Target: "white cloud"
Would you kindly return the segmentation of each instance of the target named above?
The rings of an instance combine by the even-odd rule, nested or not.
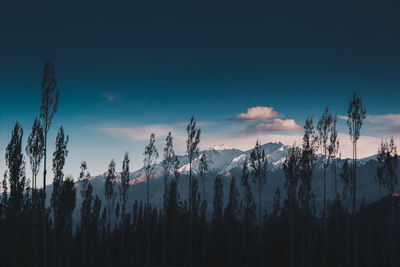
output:
[[[246,112],[237,114],[234,118],[230,118],[229,120],[232,120],[242,122],[243,122],[266,121],[272,118],[281,116],[282,115],[275,111],[273,107],[268,107],[256,106],[258,107],[254,107],[248,108]]]
[[[245,122],[249,123],[254,122],[254,124],[249,125],[244,129],[240,131],[240,134],[248,134],[266,132],[279,132],[296,131],[301,129],[302,127],[297,124],[293,119],[280,119],[275,117],[283,117],[284,115],[279,113],[272,107],[266,107],[258,106],[248,108],[246,112],[237,114],[234,118],[227,119],[232,121]]]

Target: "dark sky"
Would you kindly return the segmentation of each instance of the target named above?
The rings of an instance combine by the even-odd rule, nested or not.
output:
[[[267,77],[281,79],[295,76],[334,75],[342,79],[348,79],[379,74],[390,80],[396,79],[399,68],[400,48],[400,4],[383,1],[335,1],[331,4],[305,1],[275,1],[245,2],[225,1],[106,1],[86,1],[58,3],[39,4],[34,1],[6,1],[0,8],[0,22],[1,38],[0,47],[1,71],[12,76],[17,68],[21,74],[40,65],[47,58],[53,59],[60,68],[76,71],[70,74],[90,77],[107,73],[110,79],[133,73],[139,81],[157,77],[172,83],[201,80],[195,83],[207,83],[211,80],[223,84],[237,74],[236,83]]]
[[[100,125],[113,128],[146,127],[165,125],[176,125],[189,119],[192,114],[207,125],[215,125],[207,130],[212,135],[232,127],[240,133],[239,125],[227,119],[256,106],[274,107],[286,119],[292,119],[301,126],[308,115],[319,116],[327,104],[339,115],[346,115],[348,101],[353,91],[357,91],[363,98],[369,114],[377,116],[400,113],[398,102],[400,95],[400,1],[257,1],[51,1],[2,1],[0,7],[0,96],[1,131],[0,148],[5,147],[14,120],[21,120],[27,132],[38,111],[40,96],[40,81],[43,64],[49,58],[56,64],[56,74],[61,92],[60,109],[55,118],[55,128],[62,124],[71,135],[71,150],[79,151],[79,155],[72,155],[74,167],[83,159],[90,157],[89,151],[105,140],[113,149],[105,147],[96,154],[101,155],[107,150],[116,153],[97,160],[105,166],[111,157],[122,157],[126,146],[131,144],[140,164],[143,142],[135,143],[137,138],[127,138],[126,134],[106,134],[96,131]],[[374,124],[366,128],[369,136],[390,136],[393,126],[400,125],[400,120],[389,120],[386,131]],[[348,133],[343,124],[342,133]],[[121,141],[121,136],[130,141]],[[87,149],[82,149],[84,140]]]

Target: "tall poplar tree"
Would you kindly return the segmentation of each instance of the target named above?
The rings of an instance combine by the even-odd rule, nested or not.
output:
[[[125,152],[122,167],[120,189],[121,198],[122,202],[122,218],[124,219],[126,211],[126,205],[127,201],[130,178],[130,171],[129,167],[130,161],[128,152]]]
[[[250,166],[252,167],[253,171],[253,181],[255,184],[257,189],[258,195],[258,214],[259,226],[262,226],[261,205],[262,200],[261,199],[263,186],[267,183],[267,168],[268,162],[264,149],[262,149],[260,142],[257,140],[255,147],[252,151],[250,155]]]
[[[90,228],[91,212],[93,201],[93,188],[89,181],[90,174],[87,168],[87,163],[84,161],[82,161],[80,167],[81,170],[78,179],[78,183],[80,187],[80,194],[82,199],[82,203],[80,209],[80,229],[82,237],[81,252],[83,263],[86,264],[88,263],[89,253],[89,238]]]
[[[290,148],[288,153],[283,163],[283,169],[286,179],[284,185],[287,192],[287,196],[286,203],[289,220],[289,262],[291,267],[293,267],[295,263],[295,218],[296,218],[295,214],[297,209],[297,205],[296,194],[297,194],[300,171],[301,150],[298,146],[294,146]]]
[[[54,174],[53,185],[53,190],[51,196],[51,206],[53,214],[53,254],[54,264],[56,264],[60,253],[60,246],[58,243],[59,239],[63,237],[63,229],[59,229],[64,226],[66,222],[63,221],[66,210],[60,210],[60,208],[65,207],[66,203],[62,203],[62,199],[63,189],[67,189],[64,185],[64,174],[63,170],[65,165],[66,158],[68,155],[67,145],[69,141],[68,135],[65,135],[64,131],[62,127],[60,127],[56,138],[55,149],[53,153],[53,164],[52,169]]]
[[[207,174],[208,168],[208,161],[207,157],[208,157],[206,152],[204,152],[200,155],[199,164],[199,175],[201,179],[202,183],[202,197],[203,201],[206,199],[205,194],[205,179]]]
[[[115,190],[115,185],[116,173],[115,160],[114,162],[113,158],[109,164],[108,169],[106,176],[105,183],[105,191],[104,191],[107,209],[107,232],[109,235],[110,231],[111,217],[115,202],[115,195],[116,197]]]
[[[10,227],[10,234],[11,239],[9,240],[11,264],[17,267],[18,257],[17,259],[18,251],[21,248],[18,243],[20,239],[19,231],[23,230],[23,225],[21,219],[25,185],[25,164],[22,149],[22,142],[23,132],[22,128],[18,122],[16,122],[12,131],[10,141],[6,148],[6,164],[9,176],[9,183],[10,189],[7,208],[6,219],[7,223]]]
[[[196,127],[196,122],[193,116],[192,116],[186,128],[187,134],[186,146],[186,150],[189,162],[189,192],[188,196],[189,200],[189,218],[188,249],[188,263],[189,267],[193,266],[192,265],[192,235],[193,213],[193,207],[195,196],[192,195],[193,191],[193,186],[194,186],[192,174],[193,163],[194,159],[198,156],[199,152],[199,147],[201,130]]]
[[[338,137],[337,124],[337,115],[335,114],[332,121],[331,128],[330,143],[329,150],[330,158],[331,156],[333,162],[333,166],[331,165],[333,169],[334,173],[335,191],[335,198],[338,198],[337,187],[337,166],[340,161],[340,156],[339,151],[340,141]]]
[[[33,259],[33,263],[35,267],[37,264],[37,249],[38,242],[37,223],[37,211],[38,207],[37,194],[37,176],[39,172],[41,162],[43,158],[44,140],[44,136],[43,129],[39,121],[36,117],[33,123],[32,128],[27,140],[27,145],[25,149],[27,155],[29,159],[30,164],[32,173],[32,213],[32,229]]]
[[[37,187],[37,177],[42,159],[43,159],[43,149],[44,145],[43,141],[44,141],[43,129],[38,119],[35,118],[30,135],[28,137],[27,141],[27,145],[25,149],[27,155],[28,155],[31,168],[32,172],[32,188],[35,195]]]
[[[173,147],[173,138],[171,134],[171,132],[169,132],[166,138],[166,144],[164,148],[163,160],[162,163],[164,174],[164,196],[165,194],[168,182],[168,178],[170,174],[170,172],[173,167],[173,166],[175,159],[175,153]]]
[[[54,70],[54,64],[50,61],[46,61],[44,68],[43,73],[41,84],[42,94],[41,99],[40,114],[39,118],[42,126],[43,127],[44,137],[43,141],[44,145],[43,152],[44,157],[43,180],[43,184],[42,197],[44,200],[46,199],[46,195],[47,157],[47,138],[50,128],[54,114],[57,112],[59,95],[59,91],[57,88],[57,81],[55,77]],[[46,250],[46,221],[44,218],[42,222],[43,230],[43,267],[46,267],[47,263],[46,259],[47,257]],[[45,216],[45,210],[46,202],[47,201],[43,201],[42,208],[42,212]]]
[[[9,206],[8,210],[12,218],[17,217],[21,211],[22,206],[23,202],[23,196],[25,185],[25,165],[24,158],[22,150],[22,143],[23,131],[21,125],[17,122],[16,122],[12,131],[11,135],[11,139],[6,149],[6,157],[5,155],[7,170],[8,168],[10,190],[9,201]]]
[[[52,196],[51,197],[51,205],[53,212],[53,221],[55,229],[58,224],[58,213],[57,209],[59,205],[60,198],[63,180],[64,180],[64,174],[63,170],[68,152],[67,145],[69,141],[69,136],[65,135],[64,131],[62,127],[60,127],[56,138],[55,149],[53,156],[53,165],[52,167],[54,175]]]
[[[353,180],[353,215],[355,215],[356,209],[357,184],[357,168],[356,164],[357,158],[357,142],[360,137],[360,133],[363,122],[366,117],[366,110],[363,106],[361,98],[354,92],[353,97],[349,103],[347,123],[349,127],[349,132],[350,138],[352,142],[353,152],[353,171],[352,173],[354,177]]]
[[[162,164],[164,175],[164,182],[163,205],[163,237],[162,235],[163,241],[163,248],[162,255],[164,264],[166,261],[166,253],[167,248],[166,241],[166,218],[166,212],[168,203],[168,178],[170,175],[171,170],[174,166],[175,158],[176,158],[175,153],[173,147],[173,138],[171,134],[171,132],[169,132],[166,138],[166,143],[164,149],[163,159]]]
[[[151,133],[149,141],[149,144],[145,147],[144,158],[144,168],[147,186],[147,195],[145,211],[146,224],[147,248],[147,264],[150,264],[151,259],[150,256],[150,219],[151,213],[150,215],[149,190],[149,183],[151,176],[152,176],[155,169],[156,164],[156,160],[159,156],[158,151],[155,145],[155,134]]]
[[[323,218],[326,219],[326,172],[329,166],[332,154],[333,154],[335,143],[331,144],[332,128],[334,118],[332,114],[327,106],[322,116],[317,125],[318,135],[318,139],[320,146],[322,158],[323,166]]]
[[[153,132],[150,136],[149,143],[145,148],[144,154],[144,168],[147,185],[147,191],[146,205],[149,206],[149,181],[155,169],[156,164],[156,160],[159,156],[158,151],[155,145],[155,135]]]
[[[398,165],[398,159],[397,146],[395,145],[393,136],[388,143],[387,140],[381,142],[380,146],[378,150],[378,158],[377,156],[378,162],[377,173],[376,177],[378,181],[380,186],[386,190],[388,194],[392,194],[395,192],[395,188],[398,183],[397,169]]]
[[[312,225],[311,225],[314,206],[315,196],[313,192],[312,186],[313,172],[316,162],[316,152],[318,145],[318,137],[315,132],[314,125],[312,117],[308,117],[305,122],[303,139],[301,152],[300,167],[300,181],[298,193],[299,198],[302,210],[305,215],[306,221],[305,229],[307,237],[307,243],[308,257],[307,255],[308,266],[310,266],[312,262],[311,249],[311,239]]]

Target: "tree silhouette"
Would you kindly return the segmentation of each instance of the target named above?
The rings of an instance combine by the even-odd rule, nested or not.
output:
[[[41,84],[42,94],[41,99],[40,114],[39,119],[40,119],[44,134],[44,146],[43,151],[44,159],[43,182],[43,194],[42,198],[45,199],[46,195],[46,191],[47,159],[47,136],[50,129],[51,123],[54,115],[57,111],[59,95],[59,91],[57,88],[57,82],[54,73],[54,66],[52,62],[46,61],[44,68],[43,73]],[[46,221],[42,221],[43,231],[43,266],[46,267],[47,264],[46,259],[46,231],[45,232],[46,225]],[[42,213],[45,214],[45,200],[42,207]]]
[[[64,175],[63,170],[65,163],[66,158],[68,155],[67,145],[69,140],[68,134],[66,136],[62,127],[60,127],[56,138],[55,149],[53,156],[53,165],[52,167],[54,175],[53,185],[53,189],[51,197],[51,206],[53,214],[54,235],[53,240],[53,246],[55,258],[55,262],[57,260],[57,256],[59,256],[59,245],[57,241],[61,230],[57,228],[66,223],[63,221],[61,221],[64,214],[63,215],[64,210],[59,210],[60,205],[61,206],[66,204],[61,202],[62,189],[66,189],[63,186]]]
[[[296,218],[295,214],[297,206],[297,202],[296,197],[300,173],[300,164],[302,152],[299,147],[294,146],[289,149],[289,151],[285,159],[283,165],[283,170],[286,178],[284,186],[287,192],[287,196],[286,203],[289,220],[289,244],[290,262],[290,266],[294,266],[295,262],[295,218]]]
[[[327,106],[322,116],[317,125],[318,135],[318,139],[320,146],[322,156],[323,168],[323,190],[324,194],[323,201],[323,217],[326,218],[326,171],[329,166],[332,155],[335,150],[336,142],[331,143],[332,139],[336,139],[332,135],[333,124],[334,122],[334,118],[332,114],[329,110],[329,107]]]
[[[235,222],[240,216],[241,215],[240,210],[240,195],[238,189],[236,185],[236,180],[234,176],[233,176],[230,183],[229,190],[228,200],[227,204],[225,208],[224,215],[228,220],[229,223]]]
[[[304,127],[304,132],[301,152],[300,167],[300,181],[298,193],[302,210],[305,215],[306,220],[305,231],[307,236],[308,258],[308,265],[311,265],[311,237],[312,227],[311,223],[314,208],[314,204],[315,198],[312,187],[313,172],[316,162],[316,157],[315,153],[317,149],[317,141],[318,139],[315,133],[314,128],[313,120],[310,116],[306,120]]]
[[[169,132],[166,138],[166,144],[164,148],[164,152],[162,164],[164,171],[164,190],[165,192],[168,181],[168,178],[170,174],[171,169],[173,166],[175,158],[175,153],[173,147],[173,138],[171,134],[171,132]]]
[[[121,218],[122,230],[121,237],[122,235],[121,242],[121,256],[124,260],[125,256],[125,239],[127,224],[128,224],[126,210],[127,199],[128,195],[127,195],[129,187],[130,177],[129,162],[130,164],[129,155],[127,151],[124,155],[124,157],[122,167],[121,178],[121,182],[119,188],[122,204]]]
[[[202,204],[201,202],[202,217],[205,217],[202,220],[203,229],[202,230],[203,253],[203,266],[206,266],[207,260],[207,251],[206,232],[207,228],[205,215],[207,208],[207,203],[205,193],[205,181],[208,169],[208,165],[207,154],[206,152],[203,152],[200,156],[198,169],[199,167],[199,175],[201,179],[202,185]]]
[[[342,169],[340,175],[343,185],[343,189],[342,196],[344,199],[348,198],[349,196],[353,196],[354,185],[353,181],[354,177],[353,172],[354,169],[348,159],[347,159],[343,161]]]
[[[71,262],[72,241],[72,213],[75,208],[76,198],[76,190],[72,178],[68,177],[62,182],[60,193],[58,205],[57,210],[58,214],[57,217],[58,217],[56,229],[56,235],[54,238],[57,240],[62,240],[62,242],[56,242],[55,255],[53,255],[56,266],[69,266]]]
[[[110,232],[111,222],[111,217],[115,202],[115,196],[116,198],[115,189],[115,178],[116,180],[115,161],[113,160],[109,163],[108,170],[106,175],[105,184],[105,191],[104,191],[107,209],[107,234],[111,233]]]
[[[201,179],[202,183],[202,199],[205,200],[205,179],[207,174],[208,168],[208,163],[207,154],[208,153],[204,152],[200,155],[199,164],[199,175]]]
[[[145,214],[147,228],[147,264],[150,264],[150,223],[149,219],[150,213],[150,209],[151,209],[149,201],[149,181],[155,169],[156,163],[157,162],[155,162],[159,155],[157,149],[155,145],[155,135],[153,132],[150,136],[149,144],[145,147],[144,157],[144,168],[147,186],[147,197],[146,201]]]
[[[250,243],[252,239],[252,231],[254,224],[256,220],[256,205],[252,190],[250,186],[249,179],[248,163],[246,159],[243,164],[242,171],[241,179],[242,191],[242,201],[241,205],[243,210],[242,222],[243,228],[242,232],[243,246],[242,250],[244,251],[244,257],[243,261],[245,267],[249,265]]]
[[[360,133],[363,122],[366,117],[366,109],[363,107],[361,98],[354,92],[353,97],[349,103],[347,123],[349,127],[349,133],[353,148],[353,169],[354,167],[353,174],[354,175],[353,182],[353,215],[356,211],[356,206],[357,184],[357,177],[356,173],[357,169],[356,163],[357,157],[357,142],[360,136]]]
[[[394,228],[393,224],[394,216],[393,197],[394,189],[398,182],[397,171],[398,163],[398,159],[397,148],[392,137],[389,142],[382,140],[381,144],[378,150],[378,154],[377,158],[378,162],[376,179],[378,180],[380,186],[386,189],[387,193],[390,194],[389,197],[390,201],[388,201],[389,209],[388,223],[388,227],[390,235],[393,235]],[[393,240],[389,246],[388,260],[394,267],[394,257],[396,245],[396,242]],[[388,244],[382,244],[385,248]]]
[[[213,202],[212,225],[212,229],[214,244],[213,249],[213,253],[212,255],[217,266],[223,266],[223,254],[221,250],[224,246],[223,237],[222,233],[224,232],[222,227],[223,223],[223,186],[221,176],[216,176],[214,183],[214,197]]]
[[[281,205],[280,196],[281,193],[279,188],[278,186],[274,194],[273,201],[273,209],[272,216],[274,217],[278,217],[281,209]]]
[[[192,116],[186,128],[187,133],[186,148],[189,164],[189,192],[188,196],[189,208],[189,223],[188,246],[188,263],[189,267],[193,266],[192,265],[192,235],[193,213],[193,207],[194,201],[196,196],[192,195],[194,183],[193,182],[192,172],[193,162],[194,158],[198,156],[199,152],[199,147],[201,130],[196,128],[196,122],[193,116]]]
[[[260,142],[257,140],[255,147],[252,151],[250,155],[250,166],[252,167],[253,171],[253,181],[255,184],[257,189],[258,195],[258,215],[259,225],[263,224],[262,223],[261,210],[261,198],[263,186],[267,183],[267,169],[268,161],[264,151],[261,146]]]
[[[337,115],[333,116],[330,133],[331,133],[330,138],[329,152],[330,156],[332,159],[333,163],[332,167],[334,172],[335,188],[335,198],[338,198],[337,187],[337,166],[340,161],[340,154],[338,158],[339,151],[340,141],[338,137],[337,124]]]
[[[35,266],[37,263],[37,247],[38,243],[37,236],[37,210],[38,206],[37,195],[37,176],[39,172],[40,165],[43,158],[44,140],[43,128],[42,127],[39,120],[36,117],[33,123],[31,132],[28,137],[26,146],[25,150],[29,160],[32,172],[32,202],[33,208],[32,223],[32,231],[33,257],[33,262]]]
[[[164,148],[164,152],[162,164],[164,173],[164,188],[163,209],[164,213],[163,214],[164,219],[163,230],[163,260],[165,263],[166,259],[166,216],[165,214],[166,206],[168,203],[166,198],[168,197],[167,189],[168,183],[168,179],[171,169],[175,166],[173,166],[176,158],[175,153],[173,147],[173,138],[171,134],[171,132],[169,132],[166,138],[166,144]]]
[[[18,216],[19,213],[22,207],[23,193],[25,186],[25,166],[24,157],[22,151],[22,143],[23,131],[19,123],[16,122],[13,129],[11,136],[11,140],[6,149],[6,164],[8,169],[10,189],[9,204],[10,205],[9,210],[13,215]]]
[[[122,203],[122,212],[123,218],[125,216],[126,208],[127,197],[128,197],[127,193],[129,188],[130,177],[129,162],[130,164],[129,155],[127,151],[124,155],[124,159],[123,160],[121,176],[120,191]]]
[[[149,205],[149,181],[155,169],[156,162],[155,162],[159,155],[157,149],[155,145],[155,135],[153,132],[150,136],[149,143],[145,148],[144,157],[144,167],[145,175],[147,183],[147,196],[146,200],[147,200],[146,204]]]
[[[86,161],[82,161],[80,166],[80,170],[81,170],[78,178],[78,182],[80,185],[80,194],[82,198],[85,196],[87,189],[87,188],[89,185],[90,171],[89,173]]]
[[[6,148],[6,154],[5,158],[9,176],[8,175],[10,189],[7,207],[6,217],[9,224],[13,226],[11,229],[11,253],[12,264],[16,265],[17,250],[20,249],[17,242],[19,235],[17,231],[19,227],[22,227],[21,215],[23,204],[23,195],[25,187],[25,164],[22,149],[22,143],[23,131],[19,123],[16,122],[12,131],[10,141]]]
[[[394,194],[394,189],[398,182],[397,172],[398,160],[397,148],[392,137],[389,142],[381,140],[382,141],[378,150],[378,154],[377,158],[378,162],[377,173],[376,177],[379,183],[379,185],[386,189],[388,194]]]
[[[91,212],[94,199],[93,194],[93,188],[89,181],[90,175],[89,171],[87,169],[87,165],[85,161],[82,161],[80,168],[81,170],[79,175],[78,182],[80,186],[80,193],[82,200],[80,211],[80,229],[82,237],[81,254],[82,260],[84,264],[88,264],[89,258],[89,243],[91,228],[92,227],[91,223],[91,219],[92,215]]]

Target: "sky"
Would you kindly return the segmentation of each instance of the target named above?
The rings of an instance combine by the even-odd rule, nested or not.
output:
[[[244,150],[252,148],[258,138],[262,143],[280,141],[288,145],[301,142],[302,126],[309,115],[317,122],[327,105],[338,116],[346,116],[349,101],[354,91],[362,98],[368,115],[361,132],[359,156],[366,157],[376,153],[381,138],[400,137],[400,33],[399,1],[336,1],[332,3],[301,1],[280,1],[274,4],[263,1],[108,1],[62,2],[4,1],[0,9],[0,151],[4,154],[14,122],[19,121],[23,126],[25,139],[39,110],[41,93],[40,82],[45,61],[49,59],[54,62],[60,96],[59,109],[54,118],[49,137],[49,165],[58,127],[63,126],[70,139],[65,174],[77,177],[81,160],[86,160],[91,174],[104,173],[111,159],[116,159],[117,169],[121,168],[124,152],[128,151],[132,161],[131,169],[139,169],[143,164],[143,151],[151,132],[156,134],[158,147],[161,153],[167,133],[172,130],[177,154],[185,153],[185,126],[193,114],[202,132],[201,149],[223,144]],[[346,121],[340,118],[338,122],[343,157],[352,156]],[[1,156],[0,171],[5,172],[5,162]]]

